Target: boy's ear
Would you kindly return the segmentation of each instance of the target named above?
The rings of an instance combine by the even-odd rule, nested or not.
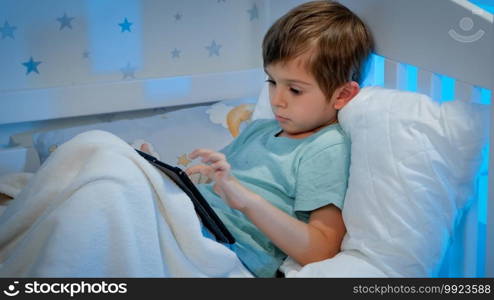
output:
[[[336,110],[340,110],[342,108],[352,99],[357,95],[360,90],[360,87],[358,83],[354,81],[351,81],[346,83],[340,87],[335,91],[335,96],[334,107]]]

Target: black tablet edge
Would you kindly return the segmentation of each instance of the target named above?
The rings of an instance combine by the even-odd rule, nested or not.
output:
[[[145,159],[156,167],[165,168],[175,173],[182,182],[183,187],[177,183],[182,190],[187,194],[193,203],[196,211],[203,222],[205,227],[214,235],[217,240],[225,243],[232,244],[236,242],[233,236],[228,230],[224,224],[197,189],[192,182],[186,173],[178,167],[174,167],[160,161],[155,157],[142,151],[135,149],[137,153],[141,155]],[[193,189],[196,189],[195,194]]]

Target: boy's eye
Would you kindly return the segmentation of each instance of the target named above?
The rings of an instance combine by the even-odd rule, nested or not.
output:
[[[271,79],[269,79],[265,81],[269,83],[268,84],[272,85],[276,85],[275,81]]]
[[[290,90],[293,94],[298,95],[302,94],[301,93],[301,91],[297,89],[293,88],[290,88]]]

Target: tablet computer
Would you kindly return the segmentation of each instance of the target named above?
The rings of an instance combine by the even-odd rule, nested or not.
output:
[[[230,244],[235,243],[235,239],[218,216],[210,206],[186,173],[182,169],[167,164],[158,160],[157,158],[142,151],[135,149],[140,155],[157,168],[164,173],[182,189],[190,198],[194,206],[195,210],[204,226],[214,235],[217,241]]]

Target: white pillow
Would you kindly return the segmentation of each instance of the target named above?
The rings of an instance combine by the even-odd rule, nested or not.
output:
[[[456,101],[439,104],[427,96],[415,93],[373,87],[363,89],[359,95],[343,108],[339,116],[341,125],[352,141],[350,174],[343,215],[348,230],[342,245],[342,251],[355,250],[363,254],[368,261],[389,276],[423,277],[435,275],[454,229],[455,221],[468,200],[473,196],[475,179],[482,162],[482,149],[487,143],[489,109],[485,105]]]
[[[288,276],[321,277],[359,277],[392,276],[420,277],[433,276],[437,270],[454,228],[455,220],[474,193],[474,182],[482,160],[482,149],[487,143],[488,117],[489,109],[483,105],[456,101],[440,104],[421,94],[374,87],[366,87],[340,111],[339,118],[341,126],[351,139],[351,161],[349,182],[343,210],[343,216],[347,229],[340,254],[334,258],[308,265],[300,270],[289,266],[294,264],[288,259],[284,266]],[[256,109],[265,109],[265,103],[256,105]]]
[[[269,96],[269,86],[266,82],[263,86],[261,91],[253,113],[252,116],[252,120],[261,119],[273,119],[274,115],[271,108]]]

